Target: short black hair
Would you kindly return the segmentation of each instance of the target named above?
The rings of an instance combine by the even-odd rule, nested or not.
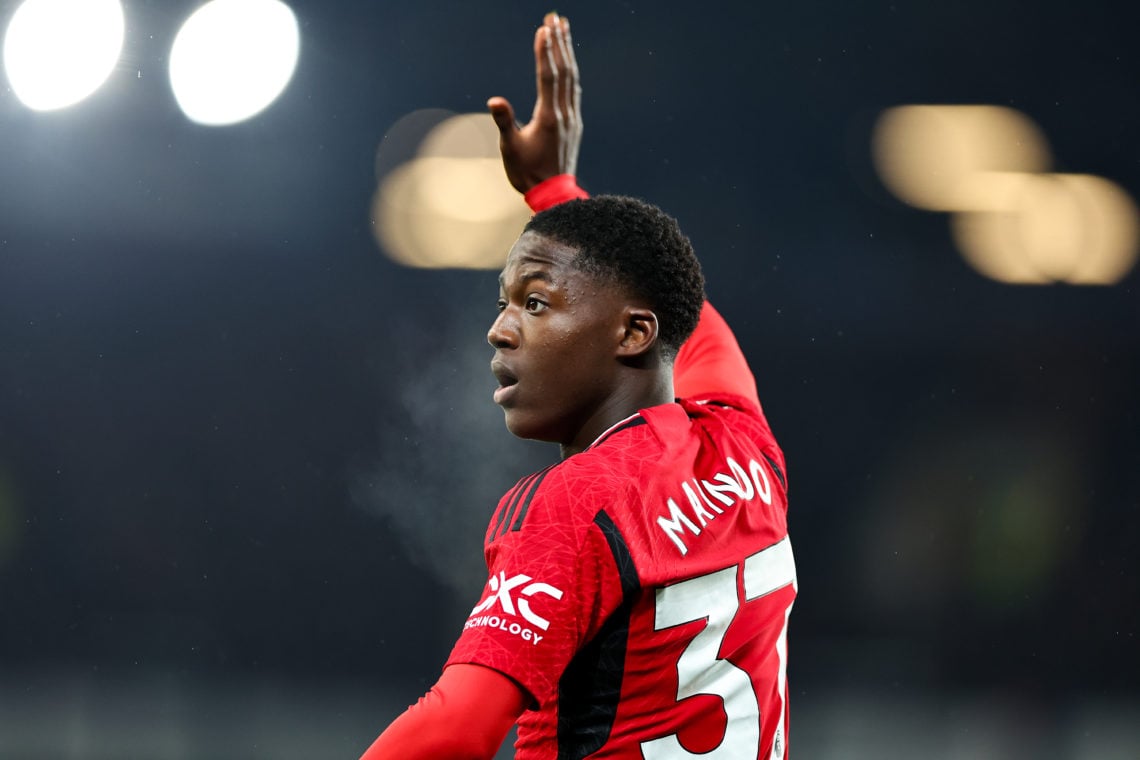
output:
[[[656,206],[632,197],[603,195],[563,203],[534,215],[523,231],[536,233],[576,249],[575,264],[583,271],[628,288],[631,294],[646,300],[659,320],[659,339],[666,354],[672,358],[696,327],[705,297],[703,274],[689,239],[683,234],[676,220]]]

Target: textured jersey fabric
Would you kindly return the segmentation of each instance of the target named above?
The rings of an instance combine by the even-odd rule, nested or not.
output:
[[[646,757],[675,758],[692,756],[738,758],[782,756],[786,742],[786,625],[795,592],[795,576],[786,526],[786,483],[783,457],[758,406],[744,397],[713,394],[647,409],[607,431],[589,449],[521,480],[501,501],[489,525],[484,549],[490,576],[484,595],[469,617],[448,662],[481,664],[506,674],[528,691],[535,704],[519,720],[518,758]]]

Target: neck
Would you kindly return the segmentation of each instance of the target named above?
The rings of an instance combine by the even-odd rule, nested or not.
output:
[[[617,390],[578,432],[573,441],[560,444],[561,457],[565,459],[586,449],[608,429],[644,409],[673,402],[674,392],[671,366],[665,365],[663,371],[631,370],[633,374],[629,382],[617,384]]]

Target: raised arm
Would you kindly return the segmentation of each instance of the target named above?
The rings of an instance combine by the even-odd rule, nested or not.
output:
[[[587,193],[578,187],[575,175],[583,128],[581,112],[581,83],[568,20],[550,12],[536,32],[534,42],[537,95],[531,121],[523,127],[517,124],[513,107],[504,97],[489,98],[487,105],[500,133],[501,154],[508,179],[536,212],[575,198],[587,197]],[[697,329],[679,352],[674,369],[674,383],[676,396],[686,397],[725,393],[744,397],[759,404],[754,378],[732,332],[719,313],[706,302]]]
[[[674,393],[681,398],[728,394],[744,397],[759,406],[759,401],[754,378],[745,358],[731,330],[721,315],[706,301],[703,307],[697,328],[680,349],[674,364]]]
[[[514,109],[507,99],[498,96],[488,99],[487,106],[500,132],[500,149],[508,179],[520,193],[527,194],[541,183],[554,177],[575,175],[583,128],[581,113],[581,86],[568,20],[550,12],[535,33],[534,46],[536,77],[536,101],[530,122],[523,126],[516,122]]]

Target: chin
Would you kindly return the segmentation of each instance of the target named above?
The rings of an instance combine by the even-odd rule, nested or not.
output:
[[[543,442],[559,443],[561,439],[548,424],[543,424],[543,421],[532,418],[515,410],[504,409],[506,427],[509,432],[518,438]]]

